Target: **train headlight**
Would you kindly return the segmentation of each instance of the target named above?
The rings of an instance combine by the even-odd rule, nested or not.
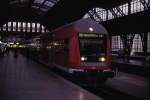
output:
[[[103,57],[102,57],[98,59],[103,62],[107,60]]]
[[[81,61],[86,61],[88,59],[85,57],[81,57]]]

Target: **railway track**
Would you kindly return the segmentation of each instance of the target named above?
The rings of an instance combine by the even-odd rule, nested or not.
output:
[[[103,85],[94,87],[90,87],[86,86],[87,87],[83,86],[80,86],[87,90],[97,95],[98,96],[102,97],[103,98],[105,99],[103,100],[143,100],[136,97],[132,96],[122,92],[108,86],[104,84]]]

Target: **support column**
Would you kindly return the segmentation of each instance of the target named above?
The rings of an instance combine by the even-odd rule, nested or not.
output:
[[[108,10],[106,10],[106,22],[108,19]]]
[[[128,15],[132,14],[131,13],[131,2],[128,2]]]
[[[37,23],[35,23],[35,31],[37,34]]]
[[[142,42],[143,51],[146,55],[147,51],[147,47],[148,43],[147,44],[148,38],[148,34],[146,33],[142,33],[144,34],[140,34]]]
[[[20,31],[23,32],[23,22],[20,22]]]
[[[16,21],[16,32],[18,32],[18,21]]]
[[[42,25],[40,23],[40,27],[39,32],[42,33]]]
[[[28,23],[26,22],[25,26],[26,24],[25,29],[26,34],[27,33],[28,27]]]
[[[46,27],[44,27],[44,33],[46,33]]]
[[[13,22],[11,20],[11,26],[10,31],[13,31]]]
[[[135,34],[124,34],[120,36],[122,37],[121,38],[123,42],[123,50],[128,59],[129,59],[132,48],[133,41]]]
[[[3,24],[1,27],[1,31],[3,32]]]
[[[30,32],[32,32],[32,23],[30,23]]]
[[[8,21],[6,24],[6,32],[8,32]]]

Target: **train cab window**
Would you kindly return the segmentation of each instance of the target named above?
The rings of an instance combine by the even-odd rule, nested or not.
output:
[[[79,37],[80,49],[80,55],[88,59],[86,60],[89,61],[98,61],[100,56],[105,55],[106,53],[106,36],[103,34],[87,33],[79,33]]]

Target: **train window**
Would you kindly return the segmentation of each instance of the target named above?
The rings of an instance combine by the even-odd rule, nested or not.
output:
[[[58,41],[54,41],[49,43],[49,47],[53,48],[55,52],[68,52],[68,40],[62,40]]]
[[[133,54],[137,52],[143,52],[142,40],[140,35],[139,34],[135,34],[135,36],[133,40],[132,51],[131,49],[131,54]]]

